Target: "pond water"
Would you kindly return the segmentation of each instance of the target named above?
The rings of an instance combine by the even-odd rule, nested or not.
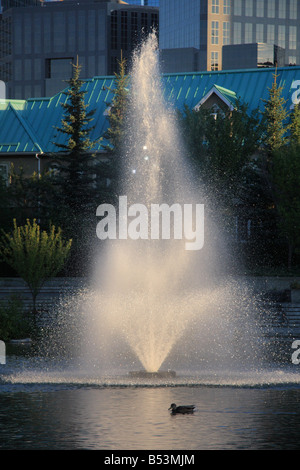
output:
[[[235,371],[204,371],[186,375],[179,373],[175,379],[165,382],[141,380],[133,381],[124,375],[101,376],[81,373],[44,363],[43,369],[36,362],[34,366],[23,357],[7,357],[7,364],[1,366],[0,393],[0,449],[99,450],[157,450],[161,449],[210,450],[254,450],[263,449],[290,450],[299,448],[300,422],[300,376],[297,367],[276,367],[263,370]],[[171,415],[168,408],[172,402],[179,404],[196,404],[196,411],[191,415]]]

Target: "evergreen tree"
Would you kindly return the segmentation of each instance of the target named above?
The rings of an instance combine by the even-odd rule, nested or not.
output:
[[[300,249],[300,157],[300,144],[294,142],[289,145],[283,146],[279,149],[273,152],[272,158],[273,162],[271,173],[274,195],[278,218],[278,225],[280,233],[286,241],[287,245],[287,266],[289,270],[292,268],[293,257],[294,253]]]
[[[122,154],[124,150],[124,139],[125,129],[124,129],[128,103],[129,89],[128,91],[129,78],[126,74],[126,61],[122,56],[119,65],[119,71],[115,75],[114,87],[109,89],[113,95],[111,103],[109,103],[107,116],[108,122],[108,128],[103,137],[104,141],[103,148],[108,156],[107,174],[111,180],[111,185],[114,195],[116,195],[118,191],[118,186],[120,178],[122,164],[121,163]]]
[[[266,148],[267,154],[269,154],[281,147],[286,141],[290,126],[287,122],[288,114],[286,107],[285,108],[286,101],[282,96],[283,87],[277,84],[277,78],[278,76],[275,72],[272,86],[269,91],[269,96],[268,100],[263,100],[264,104],[263,119],[265,123],[265,130],[264,143]]]
[[[66,268],[69,275],[84,275],[89,267],[93,258],[92,249],[92,244],[95,237],[95,217],[96,209],[102,202],[103,193],[106,189],[103,179],[105,178],[105,172],[100,159],[95,152],[95,148],[100,141],[100,138],[92,142],[90,135],[95,126],[91,124],[94,118],[95,110],[87,111],[88,105],[84,101],[87,91],[83,90],[84,81],[80,79],[81,66],[77,63],[73,65],[73,77],[67,81],[69,85],[65,92],[67,99],[62,105],[64,113],[61,125],[57,130],[64,138],[55,143],[59,151],[51,155],[57,170],[53,176],[53,181],[57,189],[57,204],[59,208],[54,219],[55,223],[62,228],[66,236],[73,239],[73,245],[72,256]]]
[[[248,106],[237,101],[235,109],[231,111],[225,107],[214,116],[210,110],[201,108],[197,111],[185,109],[181,119],[184,137],[194,166],[198,171],[199,177],[217,197],[217,202],[223,201],[227,206],[232,205],[237,197],[242,197],[246,171],[250,171],[254,167],[250,159],[260,145],[261,127],[257,111],[248,114]]]
[[[82,88],[84,81],[79,79],[81,67],[78,62],[73,64],[73,77],[66,82],[70,85],[64,93],[67,97],[67,101],[61,104],[65,112],[62,120],[61,127],[56,127],[57,131],[66,137],[66,141],[61,143],[57,141],[55,144],[61,151],[52,155],[58,169],[55,181],[58,185],[61,198],[61,202],[67,213],[73,217],[83,213],[92,205],[97,203],[93,197],[95,194],[95,176],[97,172],[97,161],[93,151],[97,141],[91,141],[89,136],[94,127],[90,125],[96,110],[87,111],[88,106],[84,101],[84,97],[86,93]]]
[[[290,117],[290,124],[291,142],[293,143],[300,144],[300,104],[297,104],[292,111]]]
[[[263,116],[266,125],[264,138],[265,152],[262,156],[261,161],[261,169],[272,201],[272,205],[275,209],[277,222],[277,237],[283,237],[286,241],[288,250],[287,261],[287,266],[291,270],[293,255],[299,243],[300,217],[300,195],[299,191],[300,183],[300,165],[299,161],[300,145],[300,114],[299,107],[295,106],[294,110],[289,114],[285,106],[286,102],[282,96],[283,87],[277,86],[277,79],[278,75],[275,74],[273,84],[270,90],[269,99],[264,101],[265,105]]]
[[[30,176],[26,176],[22,167],[20,167],[17,172],[12,164],[11,166],[10,175],[10,183],[7,189],[8,208],[10,206],[10,223],[12,219],[11,211],[13,211],[14,216],[13,217],[17,219],[19,223],[25,223],[27,219],[37,217],[42,225],[46,224],[48,227],[48,221],[52,219],[57,209],[55,190],[51,176],[51,172],[47,171],[38,174],[34,171]]]

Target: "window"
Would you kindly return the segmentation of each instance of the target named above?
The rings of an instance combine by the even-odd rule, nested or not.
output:
[[[24,80],[32,80],[32,60],[30,59],[24,59]]]
[[[279,25],[278,28],[278,45],[281,47],[285,48],[285,25]]]
[[[211,110],[210,115],[215,119],[213,120],[217,120],[218,116],[222,117],[220,118],[225,118],[225,114],[223,110],[215,103],[211,106],[210,112]]]
[[[9,182],[9,164],[7,163],[0,163],[0,176],[5,184],[7,186]]]
[[[34,15],[33,23],[34,23],[33,31],[34,35],[34,53],[37,54],[41,53],[42,33],[42,27],[41,20],[39,15]]]
[[[66,44],[65,32],[66,28],[65,27],[65,17],[64,12],[54,12],[53,17],[54,31],[52,44],[53,50],[56,53],[65,52],[65,42]],[[84,27],[84,25],[81,26]]]
[[[158,29],[159,21],[158,14],[151,14],[151,28]]]
[[[75,31],[76,24],[75,15],[75,11],[69,11],[67,15],[67,30],[66,35],[68,43],[67,44],[68,50],[72,50],[77,48],[75,46],[76,44],[76,29]]]
[[[241,16],[242,12],[242,4],[241,0],[234,0],[234,15],[239,16]]]
[[[116,10],[111,12],[111,49],[115,50],[116,48],[117,50],[117,32],[118,28],[117,21],[117,12]]]
[[[137,45],[138,41],[138,16],[137,12],[131,12],[131,39],[132,45],[135,47]]]
[[[292,19],[296,20],[298,15],[297,14],[297,0],[290,0],[290,7],[289,14],[289,18]]]
[[[148,14],[146,13],[141,13],[141,26],[144,30],[146,32],[148,28]]]
[[[31,15],[27,14],[25,15],[24,16],[24,28],[26,36],[26,39],[24,43],[25,49],[25,53],[30,54],[32,53],[32,49],[31,34],[32,28]]]
[[[264,0],[257,0],[256,7],[256,16],[259,17],[264,17]]]
[[[252,18],[253,14],[253,0],[246,0],[245,5],[245,15],[247,16],[251,16]]]
[[[295,66],[297,61],[296,56],[289,56],[289,66]]]
[[[212,13],[215,14],[219,14],[219,0],[212,0]]]
[[[42,29],[44,38],[44,51],[45,53],[49,53],[51,49],[51,42],[52,44],[51,35],[51,28],[50,19],[51,21],[50,15],[46,12],[43,16],[44,23]]]
[[[211,71],[217,71],[218,69],[218,52],[211,52]]]
[[[223,45],[226,45],[230,43],[230,23],[228,22],[223,22]]]
[[[275,40],[275,26],[270,24],[268,24],[267,27],[267,43],[274,44]]]
[[[280,0],[279,3],[279,18],[285,19],[286,17],[286,0]]]
[[[228,14],[229,16],[230,12],[230,0],[223,0],[223,14]]]
[[[79,11],[78,20],[78,27],[77,38],[79,51],[81,51],[85,52],[86,48],[86,30],[85,21],[86,21],[85,17],[86,13],[83,9]]]
[[[95,51],[96,49],[96,40],[95,42],[96,34],[96,13],[94,10],[90,10],[89,12],[88,10],[88,27],[87,31],[88,35],[88,50],[91,51]]]
[[[275,18],[275,0],[268,0],[267,7],[267,14],[268,18]]]
[[[110,67],[111,68],[110,71],[111,74],[118,73],[119,69],[118,62],[118,58],[115,56],[111,56]]]
[[[54,58],[46,59],[45,68],[45,78],[70,79],[72,77],[73,71],[72,62],[73,64],[74,58],[69,57],[71,58]]]
[[[245,26],[245,43],[252,43],[253,41],[253,24],[251,23],[246,23]]]
[[[241,44],[241,23],[239,22],[234,22],[233,39],[233,43],[236,44]]]
[[[23,45],[22,34],[20,34],[22,26],[22,18],[19,16],[15,16],[14,25],[14,32],[13,39],[15,51],[16,54],[21,54]],[[3,18],[2,18],[2,24],[4,28],[5,23]],[[0,50],[0,57],[2,57],[2,54]]]
[[[243,243],[244,243],[248,242],[251,238],[251,220],[240,217],[236,217],[236,241]]]
[[[219,44],[219,22],[217,21],[212,21],[211,36],[211,43],[214,44]]]
[[[297,43],[297,27],[295,26],[290,26],[289,29],[289,49],[296,49]]]
[[[53,163],[49,166],[48,170],[49,170],[50,177],[55,177],[59,175],[60,173],[60,168],[58,164],[54,163]]]
[[[264,41],[264,25],[262,24],[257,24],[256,27],[256,42],[261,43],[265,42]]]
[[[128,20],[127,11],[121,11],[121,49],[123,50],[127,50],[128,48]]]

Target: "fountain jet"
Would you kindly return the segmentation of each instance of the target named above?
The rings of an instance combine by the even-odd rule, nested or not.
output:
[[[102,342],[102,352],[106,353],[108,349],[115,354],[115,364],[121,363],[134,352],[146,372],[155,376],[171,353],[177,359],[187,358],[196,362],[204,358],[194,352],[201,342],[204,350],[211,351],[210,358],[218,351],[222,357],[223,338],[228,332],[237,344],[236,315],[227,316],[223,313],[234,304],[236,293],[232,285],[226,287],[219,282],[222,272],[220,252],[226,250],[219,237],[215,222],[209,215],[209,204],[197,182],[193,178],[177,126],[176,114],[164,88],[159,67],[159,59],[156,34],[152,33],[135,53],[130,78],[130,93],[128,117],[126,121],[122,162],[122,197],[134,210],[116,214],[120,217],[126,217],[126,221],[119,219],[119,225],[128,231],[120,237],[105,241],[105,253],[101,255],[95,277],[96,283],[101,285],[94,308],[98,316],[98,330],[93,322],[89,341]],[[203,249],[196,251],[187,250],[183,238],[174,236],[177,220],[175,211],[169,210],[170,237],[153,236],[143,228],[145,214],[150,214],[152,205],[172,207],[196,207],[198,203],[204,206]],[[174,345],[180,345],[181,352],[174,351]],[[240,334],[239,341],[244,342]],[[124,341],[128,347],[124,349]]]

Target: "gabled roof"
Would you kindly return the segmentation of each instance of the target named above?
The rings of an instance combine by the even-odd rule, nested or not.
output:
[[[11,101],[6,103],[6,107],[5,112],[0,112],[0,152],[31,152],[38,153],[43,151],[39,143],[39,140],[35,133],[31,128],[29,123],[22,116],[22,110],[25,102],[17,101]]]
[[[172,107],[182,110],[186,104],[191,110],[208,97],[211,92],[215,93],[232,107],[237,97],[247,104],[250,112],[254,109],[258,108],[262,109],[264,105],[263,100],[268,99],[270,89],[274,79],[274,72],[278,75],[277,82],[279,86],[283,86],[283,97],[286,101],[286,106],[289,110],[296,98],[300,97],[300,67],[292,67],[241,70],[171,74],[163,74],[162,79],[165,99]],[[26,100],[9,100],[0,104],[0,153],[47,152],[57,151],[58,149],[53,142],[62,143],[66,137],[55,128],[60,127],[64,111],[61,105],[67,98],[63,91],[54,96],[47,98],[33,98]],[[90,105],[89,109],[96,109],[93,123],[95,127],[91,134],[91,139],[95,140],[102,136],[108,126],[107,117],[107,109],[112,99],[112,94],[110,90],[114,85],[114,77],[103,77],[84,80],[83,89],[87,92],[85,96],[85,102]],[[97,144],[96,150],[101,150],[101,144]]]
[[[214,84],[212,88],[210,90],[197,104],[193,109],[197,110],[214,94],[219,97],[230,110],[232,110],[235,108],[238,97],[237,97],[236,93],[223,87]]]

